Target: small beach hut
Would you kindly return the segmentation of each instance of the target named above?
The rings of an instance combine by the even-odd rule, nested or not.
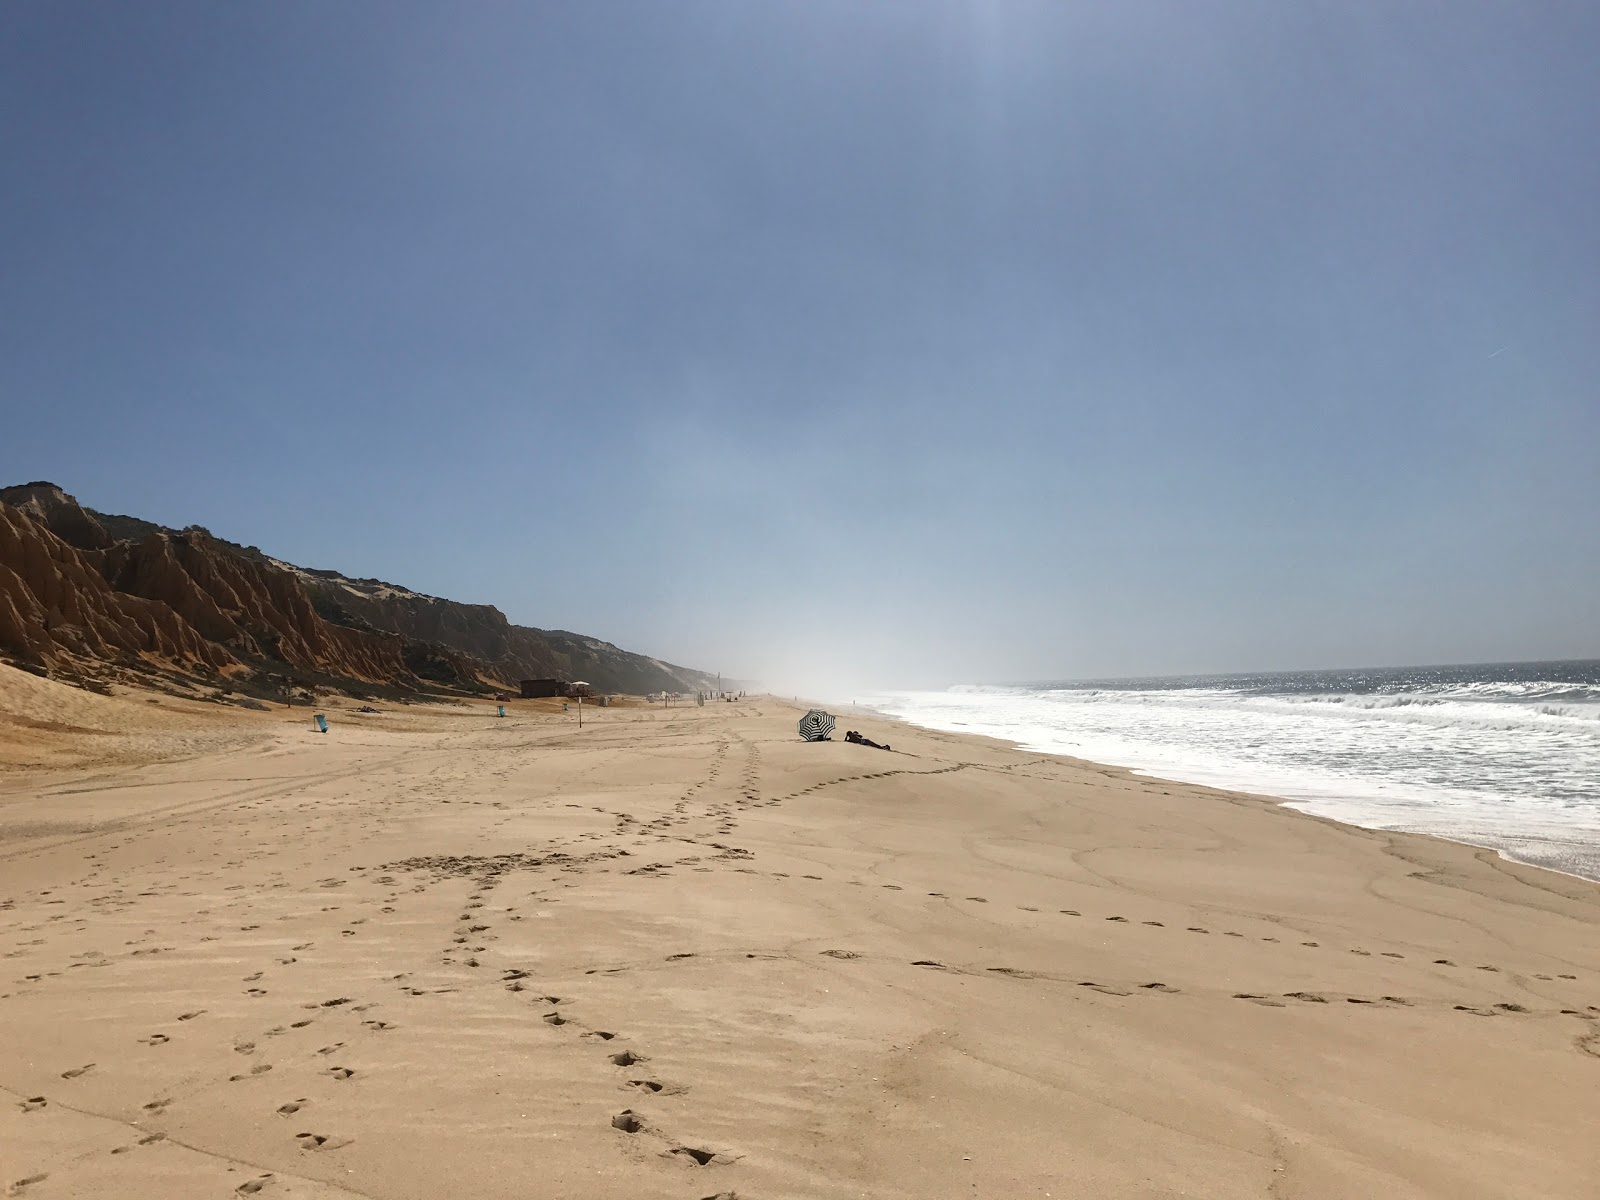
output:
[[[523,699],[557,697],[567,695],[568,684],[563,680],[551,678],[549,679],[525,679],[520,681],[520,692]]]

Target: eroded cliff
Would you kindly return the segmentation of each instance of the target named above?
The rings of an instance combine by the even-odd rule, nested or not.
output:
[[[53,484],[39,482],[0,490],[0,653],[31,669],[72,674],[100,662],[141,670],[172,670],[225,680],[269,679],[292,684],[368,684],[415,690],[440,687],[469,691],[509,688],[525,677],[583,678],[604,691],[691,691],[709,686],[708,676],[579,635],[512,625],[497,608],[427,596],[398,586],[298,567],[214,536],[198,526],[175,531],[134,518],[95,513]]]

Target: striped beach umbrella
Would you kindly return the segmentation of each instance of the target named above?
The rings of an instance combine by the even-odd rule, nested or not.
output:
[[[835,718],[824,710],[812,709],[799,720],[797,729],[803,739],[809,741],[824,740],[830,737],[835,727]]]

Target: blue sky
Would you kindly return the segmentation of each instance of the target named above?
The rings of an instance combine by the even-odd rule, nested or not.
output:
[[[54,479],[93,507],[210,529],[284,557],[500,607],[516,622],[577,629],[696,666],[809,688],[1600,654],[1600,72],[1600,7],[1587,3],[1055,3],[80,4],[22,1],[0,11],[0,480]]]

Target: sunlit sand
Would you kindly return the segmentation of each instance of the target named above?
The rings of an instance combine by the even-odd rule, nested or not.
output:
[[[1600,1165],[1600,888],[1456,844],[1345,827],[1247,798],[854,715],[840,721],[895,750],[796,739],[796,706],[776,701],[586,710],[581,732],[558,702],[421,706],[329,707],[330,733],[313,734],[308,709],[250,713],[136,693],[104,698],[0,667],[0,1185],[26,1197],[851,1197],[1593,1197]]]

